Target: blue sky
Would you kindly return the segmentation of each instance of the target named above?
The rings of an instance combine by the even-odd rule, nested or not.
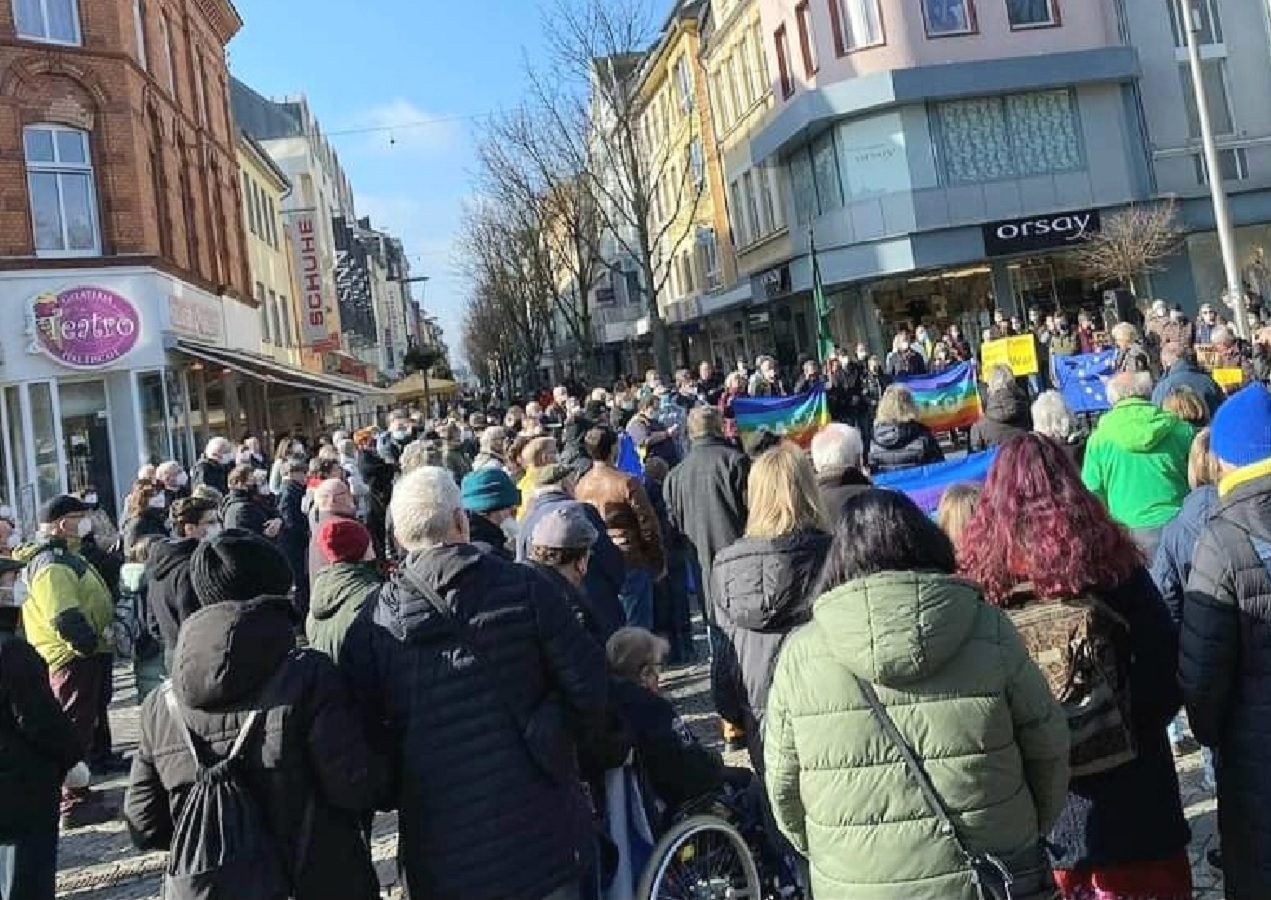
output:
[[[374,0],[352,4],[345,0],[234,0],[245,26],[229,47],[230,66],[235,75],[266,96],[305,93],[326,132],[430,122],[426,127],[331,137],[355,190],[358,214],[404,238],[414,274],[432,277],[426,286],[414,285],[415,296],[442,321],[453,358],[458,353],[463,306],[463,283],[454,275],[452,245],[462,203],[470,190],[473,139],[481,123],[464,119],[515,105],[522,93],[524,54],[540,47],[538,4],[531,0]]]

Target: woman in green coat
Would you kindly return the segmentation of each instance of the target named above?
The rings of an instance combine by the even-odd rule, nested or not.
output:
[[[903,494],[872,489],[845,503],[808,624],[788,637],[780,656],[769,698],[765,734],[766,784],[778,826],[798,851],[810,859],[813,896],[849,900],[972,900],[979,896],[954,838],[944,834],[905,764],[870,709],[857,679],[868,682],[927,772],[968,849],[1008,859],[1029,858],[1064,806],[1067,788],[1069,739],[1067,722],[1005,613],[986,603],[975,585],[952,576],[957,567],[949,539]]]

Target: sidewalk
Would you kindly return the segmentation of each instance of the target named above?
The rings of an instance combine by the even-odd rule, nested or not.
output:
[[[143,854],[133,850],[122,821],[63,833],[59,853],[58,897],[79,900],[159,900],[165,853]],[[1197,900],[1222,900],[1221,879],[1204,862],[1204,853],[1215,841],[1215,801],[1202,783],[1200,753],[1192,754],[1178,761],[1185,809],[1193,832],[1191,852]],[[663,679],[663,689],[676,703],[686,720],[704,742],[720,750],[721,744],[716,716],[711,708],[707,666],[699,666],[669,671]],[[116,749],[130,755],[135,749],[138,732],[138,710],[129,667],[121,666],[115,669],[116,697],[111,714]],[[373,854],[387,897],[397,897],[395,861],[397,831],[395,814],[377,816],[372,837]],[[127,776],[122,775],[96,783],[111,803],[121,807]],[[744,751],[726,756],[729,765],[749,765]]]

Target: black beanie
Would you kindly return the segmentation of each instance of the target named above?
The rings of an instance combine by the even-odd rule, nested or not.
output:
[[[292,571],[285,557],[271,542],[251,532],[240,529],[228,529],[198,546],[192,556],[190,566],[191,585],[201,605],[206,606],[223,602],[244,602],[266,595],[286,595],[294,585]]]

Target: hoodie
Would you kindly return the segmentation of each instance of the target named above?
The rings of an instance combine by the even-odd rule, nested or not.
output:
[[[166,663],[170,672],[179,631],[183,622],[202,607],[191,583],[190,574],[190,561],[199,542],[195,537],[160,542],[152,546],[146,566],[148,575],[147,603],[150,616],[163,644]]]
[[[876,423],[872,435],[869,453],[870,470],[876,474],[944,461],[944,456],[938,442],[928,427],[917,421]]]
[[[375,562],[337,562],[329,565],[321,571],[314,581],[305,629],[310,645],[338,662],[342,645],[348,629],[363,607],[383,582]]]
[[[294,622],[287,597],[264,597],[245,603],[218,603],[193,614],[184,625],[175,653],[171,684],[186,726],[216,759],[226,756],[252,709],[260,710],[260,721],[244,749],[242,777],[261,808],[280,845],[300,860],[295,882],[295,900],[319,900],[330,897],[377,900],[380,887],[360,825],[383,787],[383,771],[370,752],[338,670],[328,658],[312,649],[295,649]],[[125,799],[124,816],[139,849],[168,849],[176,822],[198,774],[179,726],[167,708],[164,688],[148,696],[141,711],[141,735]]]
[[[1087,444],[1082,470],[1082,478],[1087,487],[1102,500],[1113,518],[1129,528],[1159,528],[1177,515],[1188,492],[1187,462],[1193,435],[1193,428],[1172,413],[1160,409],[1144,399],[1128,398],[1119,402],[1100,419]]]
[[[988,852],[1005,859],[1032,853],[1065,805],[1070,737],[1066,719],[1005,613],[985,602],[975,585],[944,574],[886,572],[842,584],[814,600],[811,622],[791,634],[781,652],[769,697],[765,730],[766,784],[778,827],[810,862],[813,895],[846,900],[973,900],[979,896],[963,857],[930,811],[919,788],[876,720],[856,679],[868,681],[929,776],[972,852]]]
[[[983,415],[972,427],[970,433],[970,452],[976,452],[1000,445],[1016,435],[1031,431],[1032,423],[1028,397],[1013,385],[1006,389],[990,393],[986,399]]]

